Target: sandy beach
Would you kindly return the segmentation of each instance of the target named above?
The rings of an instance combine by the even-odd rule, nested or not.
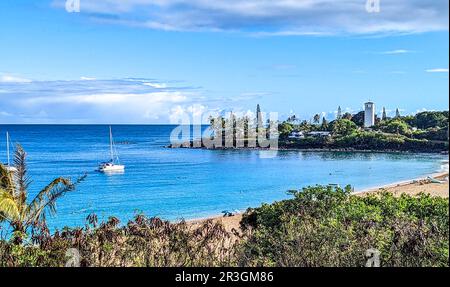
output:
[[[434,183],[426,177],[404,181],[390,184],[374,188],[366,189],[354,192],[356,195],[361,196],[378,192],[390,192],[397,196],[404,194],[415,195],[423,193],[446,198],[449,198],[449,182],[448,180],[449,172],[444,172],[429,176],[435,179],[441,181],[441,183]],[[197,219],[189,221],[192,225],[202,224],[206,220],[211,219],[215,222],[222,222],[224,225],[226,230],[230,231],[233,229],[239,230],[240,226],[240,222],[242,218],[242,214],[235,214],[234,216],[228,217],[218,216],[202,219]]]
[[[447,198],[449,197],[449,184],[448,180],[449,172],[444,172],[442,173],[434,174],[429,177],[431,177],[442,182],[443,183],[434,183],[430,181],[427,177],[405,181],[391,184],[375,188],[368,189],[356,192],[357,195],[363,195],[371,193],[385,191],[393,193],[395,195],[400,195],[404,193],[411,195],[416,195],[422,193],[429,194],[433,196],[437,196]]]

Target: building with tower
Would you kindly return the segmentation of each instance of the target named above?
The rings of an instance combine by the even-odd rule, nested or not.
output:
[[[364,104],[365,109],[364,110],[364,127],[366,128],[373,127],[371,126],[375,125],[375,105],[374,103],[369,101]]]

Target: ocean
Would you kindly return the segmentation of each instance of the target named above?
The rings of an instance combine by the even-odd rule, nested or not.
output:
[[[32,182],[30,186],[30,198],[57,176],[76,178],[86,173],[87,177],[76,189],[57,202],[57,216],[48,218],[49,227],[53,230],[68,226],[83,226],[88,215],[95,212],[103,221],[110,216],[116,216],[124,223],[138,214],[143,213],[148,216],[156,216],[170,220],[201,218],[219,214],[224,210],[243,210],[290,197],[285,191],[318,184],[352,184],[357,190],[423,176],[441,170],[443,160],[448,160],[448,156],[436,154],[406,154],[382,153],[280,151],[275,158],[266,158],[256,150],[227,150],[171,149],[165,147],[169,142],[170,133],[175,126],[165,125],[116,125],[112,127],[121,163],[127,167],[124,173],[109,175],[96,172],[98,164],[109,159],[109,128],[105,125],[0,125],[0,161],[6,162],[6,149],[5,132],[9,131],[12,141],[20,143],[28,153],[28,168]]]

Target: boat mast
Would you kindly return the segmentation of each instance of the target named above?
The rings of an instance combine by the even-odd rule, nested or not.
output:
[[[7,144],[6,142],[7,150],[7,165],[10,166],[10,158],[9,149],[10,151],[9,142],[9,134],[10,133],[6,132],[6,138]]]
[[[113,146],[112,129],[111,126],[109,126],[110,132],[110,152],[111,162],[113,162],[114,161]]]

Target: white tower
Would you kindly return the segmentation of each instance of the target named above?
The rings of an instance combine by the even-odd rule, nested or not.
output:
[[[375,123],[375,105],[374,103],[369,101],[370,102],[368,102],[364,104],[365,108],[364,117],[364,127],[368,128],[369,127],[373,126]]]

